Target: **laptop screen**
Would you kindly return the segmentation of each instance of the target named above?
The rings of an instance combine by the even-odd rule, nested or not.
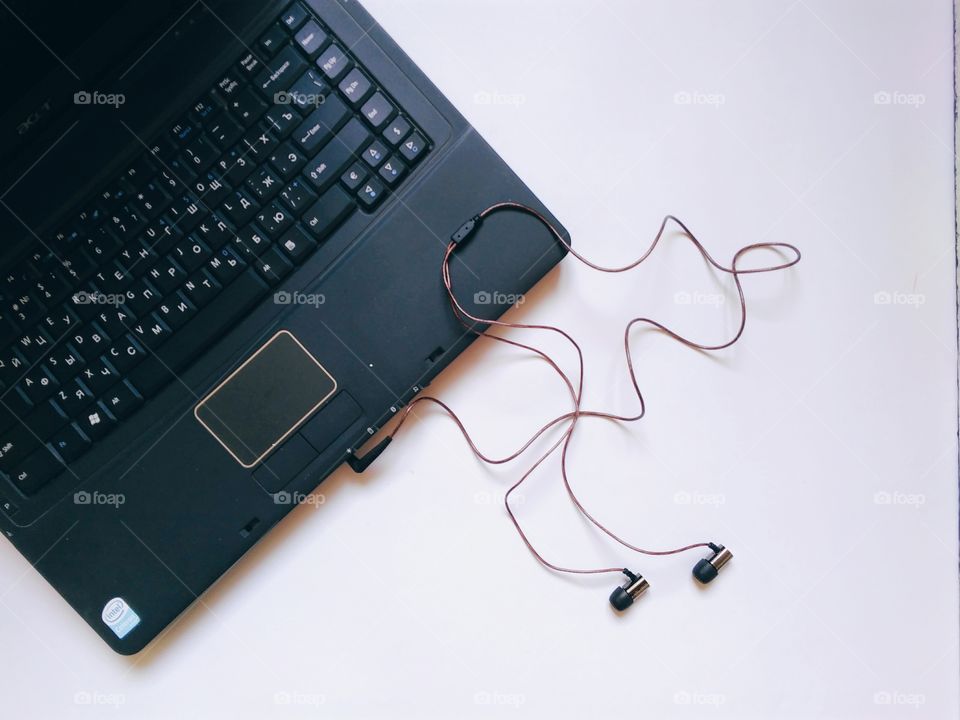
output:
[[[182,13],[192,4],[184,0],[97,0],[90,2],[56,2],[41,0],[4,0],[0,5],[0,71],[4,101],[0,107],[0,155],[7,171],[15,170],[20,156],[29,161],[33,144],[41,148],[57,135],[55,126],[78,92],[98,90],[97,84],[119,76],[138,55],[176,20],[176,13]]]

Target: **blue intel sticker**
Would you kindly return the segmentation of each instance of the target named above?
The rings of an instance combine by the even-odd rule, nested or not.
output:
[[[102,620],[116,634],[118,638],[123,638],[140,623],[140,618],[134,610],[128,605],[124,599],[118,597],[111,600],[105,605],[102,614]]]

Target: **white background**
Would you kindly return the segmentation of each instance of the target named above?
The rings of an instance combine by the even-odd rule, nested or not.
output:
[[[0,637],[4,643],[0,693],[6,717],[491,717],[957,718],[958,708],[957,446],[953,169],[952,8],[947,0],[658,2],[619,0],[368,0],[367,7],[570,229],[580,250],[599,261],[622,262],[640,254],[667,212],[681,216],[724,263],[740,245],[764,240],[794,242],[804,250],[803,264],[785,274],[745,279],[751,318],[742,344],[715,357],[700,356],[664,338],[638,332],[633,341],[650,413],[642,424],[624,429],[596,422],[580,426],[570,473],[590,509],[632,541],[655,547],[712,539],[729,545],[737,557],[711,587],[699,589],[689,576],[696,554],[658,560],[631,557],[592,532],[569,506],[553,462],[525,486],[519,515],[546,556],[570,565],[630,565],[647,575],[653,588],[628,614],[617,618],[607,604],[613,576],[581,581],[547,573],[525,551],[500,505],[500,493],[527,467],[521,463],[492,472],[474,462],[453,426],[437,413],[421,412],[368,477],[341,471],[324,486],[325,504],[300,508],[157,642],[136,658],[114,656],[9,545],[0,546]],[[737,322],[730,282],[709,274],[690,245],[674,239],[634,274],[610,279],[566,261],[510,319],[564,324],[587,348],[587,406],[632,410],[622,357],[621,328],[630,317],[647,313],[703,340],[725,340]],[[460,410],[485,450],[503,455],[566,404],[559,383],[543,365],[481,343],[430,389]]]

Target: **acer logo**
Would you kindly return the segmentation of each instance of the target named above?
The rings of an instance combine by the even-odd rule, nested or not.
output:
[[[18,126],[18,134],[22,136],[26,134],[34,128],[51,110],[51,101],[48,99],[40,106],[35,110],[23,121]]]

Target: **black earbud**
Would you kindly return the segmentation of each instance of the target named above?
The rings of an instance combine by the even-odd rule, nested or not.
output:
[[[693,570],[693,575],[696,580],[702,584],[708,584],[716,577],[725,564],[729,562],[733,557],[732,553],[722,545],[711,543],[709,546],[715,553],[709,558],[702,559],[698,561]]]
[[[621,612],[630,607],[637,598],[649,588],[649,583],[642,575],[636,574],[625,568],[622,572],[628,578],[627,582],[613,591],[609,599],[611,604],[616,610]]]

